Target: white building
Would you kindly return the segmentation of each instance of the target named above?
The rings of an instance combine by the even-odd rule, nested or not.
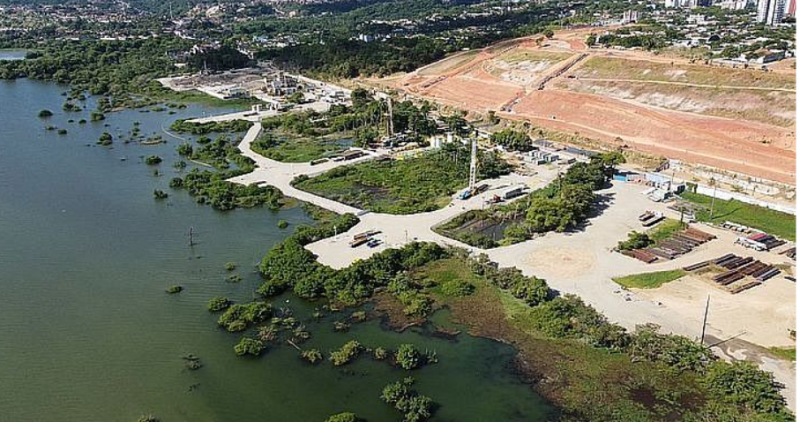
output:
[[[637,22],[640,18],[640,12],[635,10],[628,10],[623,13],[622,23],[628,23]]]
[[[758,0],[756,21],[760,23],[766,23],[767,25],[774,26],[780,24],[783,19],[785,9],[786,9],[786,0]]]

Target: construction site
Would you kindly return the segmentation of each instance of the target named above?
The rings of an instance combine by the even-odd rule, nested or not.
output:
[[[490,112],[507,120],[529,122],[534,126],[599,141],[609,148],[637,151],[721,171],[793,186],[795,179],[795,76],[791,69],[736,69],[693,63],[685,59],[658,56],[642,51],[626,51],[586,47],[584,41],[589,34],[602,28],[556,31],[553,38],[534,36],[501,42],[483,49],[461,52],[410,73],[379,79],[365,79],[364,83],[397,90],[409,97],[434,101],[444,106],[467,111],[476,116],[484,116]]]

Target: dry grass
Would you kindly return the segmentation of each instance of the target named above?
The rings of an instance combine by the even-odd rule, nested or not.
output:
[[[588,77],[608,79],[629,79],[647,81],[682,82],[686,83],[716,85],[794,89],[795,85],[794,75],[783,73],[768,72],[752,69],[736,69],[696,65],[671,65],[667,63],[654,62],[643,60],[633,60],[599,57],[593,57],[585,62],[576,74],[583,77]]]

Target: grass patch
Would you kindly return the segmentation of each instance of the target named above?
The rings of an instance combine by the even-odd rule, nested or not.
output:
[[[297,188],[356,207],[376,212],[395,214],[409,214],[436,210],[445,206],[450,202],[450,198],[457,190],[465,188],[468,182],[469,164],[469,153],[464,146],[451,145],[440,150],[427,152],[415,157],[402,160],[373,161],[340,167],[313,178],[299,177],[294,184]],[[510,166],[499,158],[496,153],[481,153],[479,157],[481,178],[492,178],[510,172]]]
[[[678,220],[672,219],[665,219],[665,220],[652,229],[647,231],[647,234],[653,242],[658,242],[670,238],[675,233],[686,228],[687,225]]]
[[[250,108],[251,105],[260,104],[260,101],[254,98],[245,98],[225,100],[220,99],[196,90],[183,91],[179,92],[167,88],[163,88],[157,91],[149,93],[152,98],[162,102],[170,102],[187,103],[202,104],[215,107],[225,107],[245,110]]]
[[[254,151],[268,158],[283,162],[298,163],[308,162],[322,158],[332,156],[344,151],[348,148],[347,143],[339,137],[334,138],[324,137],[312,138],[278,134],[268,132],[261,135],[252,145]]]
[[[796,348],[792,347],[791,348],[775,347],[770,347],[770,352],[779,357],[788,360],[792,361],[796,361]]]
[[[553,64],[568,59],[573,54],[565,53],[519,49],[515,49],[501,56],[500,59],[510,64],[514,64],[525,61],[538,62],[547,62]]]
[[[678,269],[680,270],[675,270],[636,274],[623,277],[614,278],[613,280],[619,284],[627,288],[636,288],[647,289],[656,288],[664,284],[678,279],[686,275],[686,271]]]
[[[700,221],[716,223],[727,221],[745,225],[780,237],[788,240],[795,241],[796,235],[796,219],[793,215],[749,204],[735,200],[724,200],[718,199],[714,201],[714,215],[712,219],[710,212],[712,197],[696,193],[684,192],[680,197],[704,208],[696,213],[696,217]]]

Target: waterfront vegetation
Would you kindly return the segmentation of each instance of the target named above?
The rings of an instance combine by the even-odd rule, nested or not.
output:
[[[358,422],[359,418],[354,413],[350,412],[343,412],[332,415],[325,420],[325,422]]]
[[[588,218],[592,207],[598,203],[599,197],[593,192],[606,186],[612,175],[616,166],[625,161],[620,153],[605,153],[592,158],[588,164],[580,162],[573,165],[564,174],[544,188],[537,190],[510,204],[496,205],[486,209],[468,211],[435,228],[436,232],[473,246],[488,248],[516,243],[529,239],[539,234],[553,231],[562,232],[580,227]]]
[[[517,268],[500,268],[484,255],[472,256],[464,250],[443,248],[431,243],[412,243],[400,249],[386,250],[338,271],[318,263],[302,246],[309,241],[332,235],[331,224],[339,224],[338,219],[358,220],[352,216],[333,217],[329,215],[316,227],[302,229],[269,252],[260,265],[268,289],[273,295],[291,287],[302,297],[312,299],[322,297],[337,305],[356,305],[368,300],[379,290],[388,293],[403,310],[402,314],[422,319],[433,310],[445,306],[450,308],[456,321],[465,324],[478,335],[503,339],[517,345],[523,358],[533,371],[529,375],[542,379],[558,379],[557,384],[541,383],[537,389],[561,408],[568,420],[608,421],[613,420],[663,420],[673,418],[690,421],[729,420],[734,415],[743,416],[741,420],[790,421],[792,417],[785,407],[772,376],[747,363],[731,364],[717,360],[709,349],[684,337],[659,333],[656,326],[640,326],[633,333],[608,321],[604,316],[575,296],[554,294],[544,280],[523,275]],[[395,364],[404,369],[413,369],[429,359],[411,345],[402,345],[392,354]],[[354,339],[330,354],[333,365],[345,365],[369,349]],[[471,293],[466,295],[448,295],[443,287],[458,279],[472,286]],[[411,386],[401,382],[385,391],[387,404],[395,403],[396,392]],[[411,297],[426,308],[425,313],[409,311],[403,296]],[[376,359],[379,353],[377,348],[371,352]]]
[[[409,214],[435,210],[446,206],[454,193],[468,184],[470,152],[464,145],[446,144],[442,149],[422,153],[417,156],[401,160],[374,161],[336,168],[314,178],[298,177],[293,183],[297,188],[356,207],[376,212],[396,214]],[[479,178],[494,178],[510,172],[511,166],[500,158],[496,152],[481,152],[479,154]]]
[[[401,380],[388,385],[382,390],[381,399],[388,404],[391,405],[403,415],[403,422],[414,422],[425,421],[431,417],[434,409],[434,402],[430,397],[420,394],[411,388],[414,383],[414,379],[410,377]]]
[[[356,358],[365,349],[357,340],[351,340],[346,343],[340,348],[331,352],[329,358],[334,366],[341,366],[349,363]]]
[[[641,326],[631,333],[611,322],[576,296],[552,296],[536,305],[530,306],[512,296],[509,290],[500,288],[485,275],[499,270],[483,255],[471,258],[456,252],[456,258],[449,265],[454,273],[466,265],[474,273],[475,293],[467,297],[447,299],[446,303],[453,313],[454,320],[466,325],[477,334],[513,342],[519,348],[522,358],[532,369],[535,379],[559,381],[539,383],[537,390],[558,404],[566,420],[608,421],[613,420],[650,421],[654,420],[719,421],[789,421],[793,418],[784,405],[771,374],[758,370],[752,363],[740,362],[734,365],[718,360],[707,348],[682,336],[659,334],[656,326]],[[427,268],[441,265],[436,261],[420,269],[429,277],[449,273],[441,268],[429,273]]]
[[[761,230],[788,240],[794,241],[796,237],[796,219],[793,215],[749,204],[736,200],[726,200],[718,199],[714,200],[714,216],[710,214],[711,209],[712,197],[687,191],[681,194],[681,198],[703,208],[696,213],[697,220],[706,222],[721,223],[729,221]]]
[[[170,187],[176,189],[185,189],[201,204],[209,204],[215,209],[223,211],[230,210],[240,207],[252,207],[264,205],[272,209],[278,209],[286,203],[285,199],[279,190],[271,186],[261,187],[254,185],[244,185],[232,183],[227,180],[233,177],[250,172],[256,167],[253,160],[242,155],[229,136],[222,135],[213,140],[204,141],[199,148],[195,148],[188,144],[182,144],[177,147],[177,152],[182,155],[214,167],[217,171],[193,169],[183,177],[175,177],[170,182]]]
[[[179,119],[171,124],[170,129],[176,132],[183,133],[187,133],[195,135],[206,135],[211,133],[243,132],[248,130],[253,124],[245,120],[229,120],[216,122],[216,121],[201,123],[191,122],[185,119]]]

